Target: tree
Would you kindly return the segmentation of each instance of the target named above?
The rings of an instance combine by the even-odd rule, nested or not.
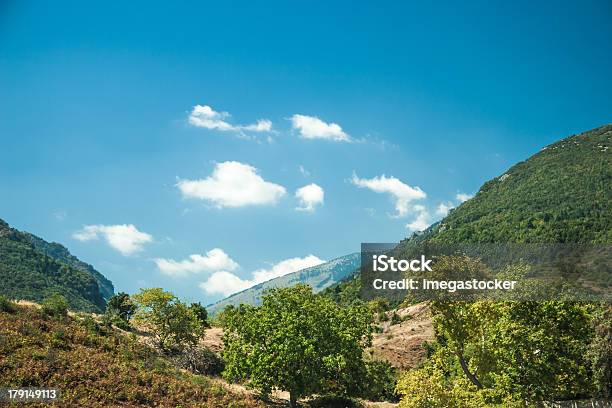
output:
[[[206,308],[203,306],[198,302],[196,303],[192,303],[189,307],[192,312],[194,315],[198,320],[203,328],[209,328],[210,326],[207,319],[208,319],[208,314]]]
[[[363,350],[371,343],[371,314],[365,305],[355,305],[349,308],[342,308],[329,299],[313,294],[309,286],[298,285],[291,288],[272,289],[263,296],[263,304],[259,307],[244,305],[226,310],[224,340],[225,346],[223,354],[226,364],[224,375],[228,380],[248,380],[248,385],[267,395],[275,388],[290,392],[290,406],[296,407],[298,398],[316,393],[332,392],[347,395],[358,394],[367,370],[363,361]]]
[[[116,316],[120,318],[128,324],[133,315],[136,311],[136,306],[128,294],[123,292],[120,292],[109,299],[107,306],[106,312],[107,314]]]
[[[160,288],[152,288],[148,289],[141,289],[139,293],[132,297],[137,306],[137,311],[135,315],[136,320],[148,326],[152,333],[159,348],[165,351],[177,348],[181,349],[188,346],[194,346],[202,335],[202,327],[199,319],[190,308],[183,303],[170,292],[164,291]]]

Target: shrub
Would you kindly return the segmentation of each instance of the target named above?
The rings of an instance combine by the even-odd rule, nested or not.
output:
[[[132,301],[128,294],[121,292],[109,298],[106,310],[106,314],[110,315],[115,316],[122,320],[127,324],[136,311],[137,307]]]
[[[395,389],[397,381],[397,372],[387,361],[370,361],[366,363],[367,373],[364,382],[364,388],[362,392],[362,397],[372,401],[397,401],[398,399]]]
[[[14,303],[4,296],[0,295],[0,311],[3,312],[12,313],[16,311],[15,305]]]
[[[219,376],[223,371],[225,366],[223,361],[216,353],[205,347],[193,347],[195,348],[190,348],[182,352],[177,356],[176,360],[180,366],[193,372],[193,373],[205,375]]]
[[[45,315],[59,318],[67,316],[68,308],[68,304],[66,300],[61,294],[55,294],[50,297],[44,300],[42,304],[42,311]]]

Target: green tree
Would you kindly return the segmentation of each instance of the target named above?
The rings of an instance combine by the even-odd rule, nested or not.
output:
[[[198,302],[196,303],[191,303],[190,307],[189,308],[200,323],[200,325],[204,328],[208,328],[211,326],[208,322],[208,313],[205,307],[203,306]]]
[[[329,299],[313,294],[309,286],[299,285],[291,288],[273,289],[265,293],[261,307],[242,305],[237,308],[226,309],[224,341],[225,347],[223,355],[226,363],[224,375],[228,380],[248,380],[248,385],[267,395],[275,388],[289,392],[291,406],[296,407],[298,398],[316,393],[332,392],[337,394],[352,395],[359,393],[367,370],[362,357],[364,348],[371,343],[371,314],[365,305],[356,305],[343,309]]]
[[[182,349],[196,344],[203,333],[199,319],[190,308],[183,303],[170,292],[167,292],[160,288],[152,288],[148,289],[141,289],[139,293],[132,297],[137,306],[137,310],[134,318],[147,326],[152,333],[158,347],[165,351],[177,348]]]
[[[106,313],[112,315],[116,316],[128,323],[136,311],[136,306],[128,294],[121,291],[120,293],[113,295],[109,300],[107,304]]]

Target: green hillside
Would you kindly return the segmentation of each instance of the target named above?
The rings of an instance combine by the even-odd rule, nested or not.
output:
[[[39,302],[56,293],[62,294],[69,302],[71,309],[94,312],[102,312],[105,308],[105,301],[96,279],[91,273],[84,268],[77,266],[80,261],[65,251],[60,251],[68,263],[64,262],[61,256],[49,256],[42,247],[59,248],[59,244],[40,243],[41,239],[12,228],[4,221],[0,219],[0,294],[12,299],[25,299]],[[32,240],[39,242],[36,246]]]
[[[432,232],[432,238],[440,242],[487,242],[612,243],[612,132],[612,125],[607,125],[593,130],[569,137],[546,147],[528,159],[513,166],[501,175],[485,183],[475,196],[450,213]]]
[[[99,287],[100,292],[105,300],[107,300],[114,295],[114,288],[112,282],[104,276],[91,265],[80,260],[69,252],[67,248],[60,244],[55,242],[50,243],[30,233],[24,233],[37,250],[54,259],[81,271],[88,273],[94,277]]]
[[[445,243],[485,242],[500,243],[612,243],[612,125],[606,125],[586,132],[568,137],[544,148],[528,159],[513,166],[497,177],[485,183],[474,197],[450,212],[448,216],[422,233],[418,233],[402,241],[395,250],[399,253],[409,252],[426,241]],[[361,284],[358,273],[342,282],[327,289],[324,293],[338,300],[349,302],[359,296]]]

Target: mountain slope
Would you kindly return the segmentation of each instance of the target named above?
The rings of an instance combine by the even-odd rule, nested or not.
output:
[[[211,377],[193,374],[176,366],[174,362],[134,336],[123,331],[100,323],[92,316],[67,316],[63,318],[55,318],[44,315],[36,306],[6,304],[0,310],[0,382],[3,387],[19,388],[26,387],[59,388],[61,402],[34,402],[26,404],[6,404],[10,406],[47,407],[154,407],[249,408],[264,407],[263,403],[255,399],[251,393],[240,391]]]
[[[37,250],[58,261],[68,265],[78,270],[88,273],[93,276],[97,283],[102,297],[107,300],[114,295],[114,287],[111,281],[109,280],[99,272],[91,265],[80,260],[69,252],[67,248],[60,244],[55,242],[50,243],[30,233],[24,233]]]
[[[542,243],[612,243],[612,125],[606,125],[586,132],[568,137],[546,147],[526,160],[515,165],[499,176],[485,183],[474,197],[450,212],[448,216],[422,233],[415,234],[401,242],[395,250],[399,254],[408,253],[426,241],[449,243],[480,242],[511,243],[537,242]],[[361,283],[358,272],[340,283],[326,289],[325,294],[337,300],[359,298]]]
[[[53,294],[58,293],[64,296],[70,304],[70,309],[95,312],[102,312],[105,308],[105,302],[95,277],[87,271],[71,265],[47,255],[41,248],[42,242],[37,245],[33,244],[31,235],[12,228],[4,221],[0,219],[0,294],[13,299],[25,299],[39,302]],[[80,261],[74,257],[66,250],[64,254],[70,262],[74,264]],[[54,246],[46,243],[45,245]]]
[[[528,159],[513,166],[503,174],[485,183],[475,197],[469,200],[453,211],[431,232],[432,238],[440,242],[549,242],[612,243],[612,149],[612,125],[607,125],[593,130],[569,137],[546,147]]]
[[[214,304],[207,307],[210,314],[214,314],[220,311],[228,305],[238,305],[242,303],[254,305],[260,304],[261,296],[265,290],[277,287],[288,287],[301,283],[306,284],[312,287],[314,292],[318,292],[342,280],[353,273],[360,265],[360,253],[354,253],[330,261],[320,265],[308,268],[273,279],[232,295]]]

